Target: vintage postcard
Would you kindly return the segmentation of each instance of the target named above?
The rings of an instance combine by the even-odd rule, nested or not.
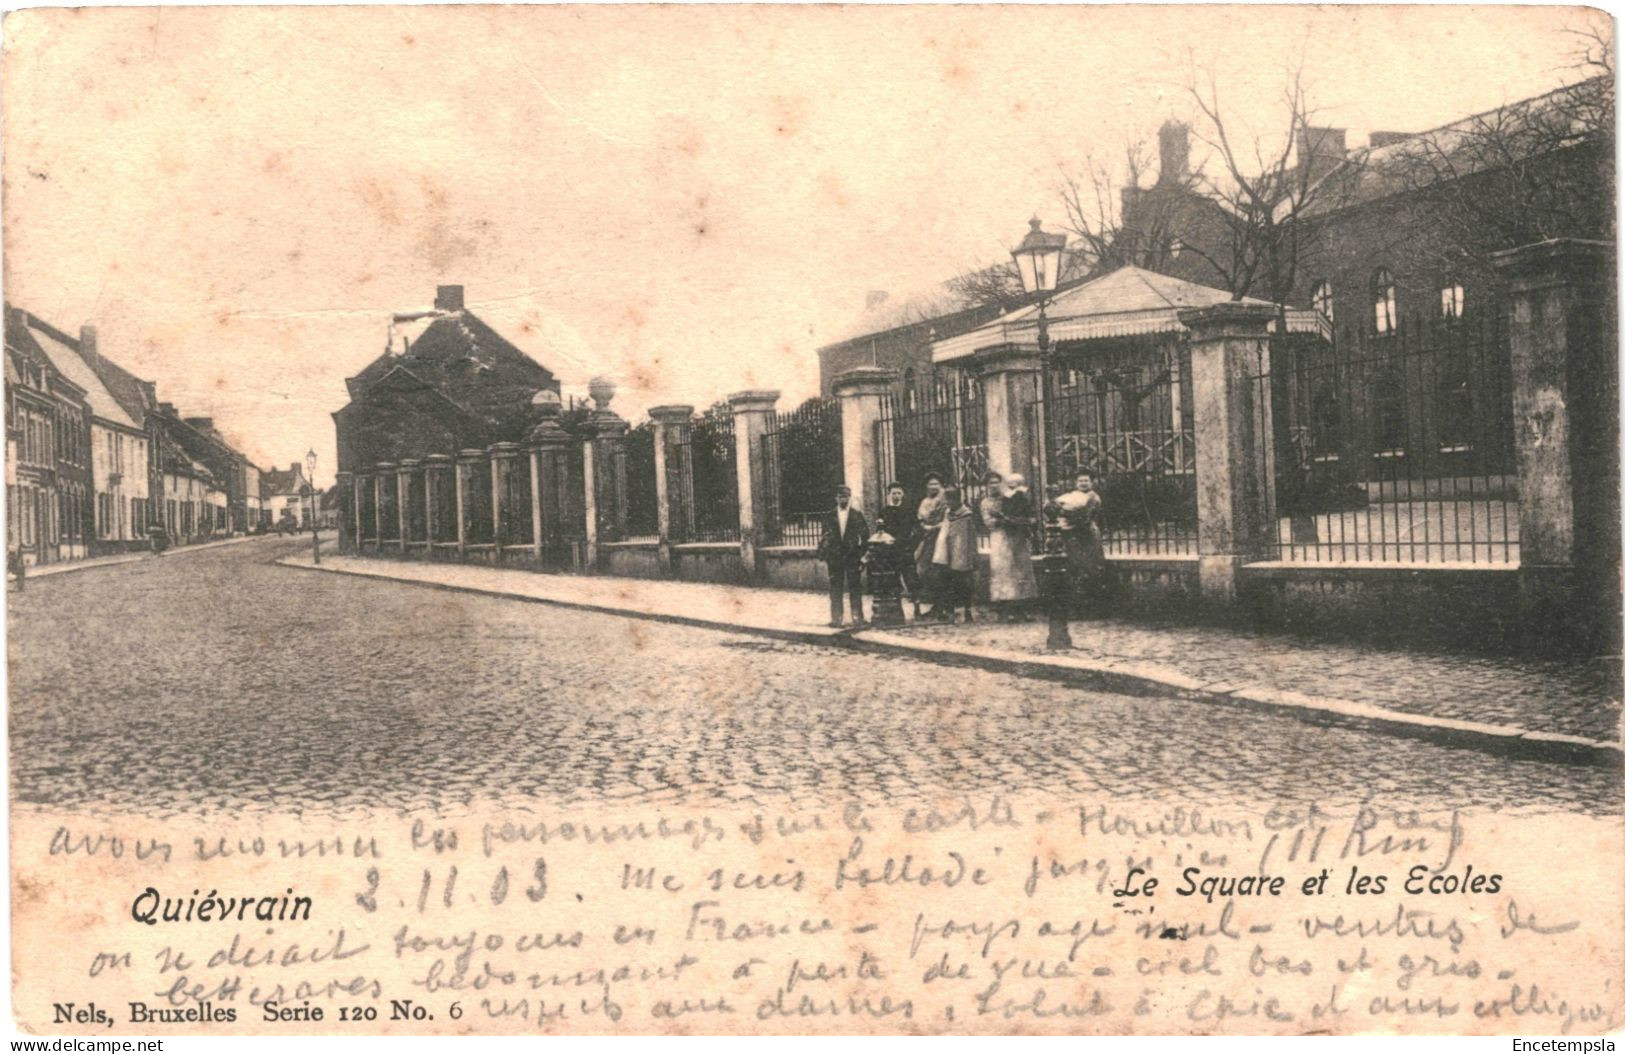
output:
[[[915,6],[375,6],[29,8],[4,19],[5,591],[13,1028],[44,1037],[678,1034],[1461,1034],[1597,1037],[1625,1028],[1625,850],[1621,796],[1621,569],[1613,20],[1587,7]]]

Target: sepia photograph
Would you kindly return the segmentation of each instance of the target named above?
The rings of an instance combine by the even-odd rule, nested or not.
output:
[[[4,322],[6,737],[12,1039],[548,1036],[1617,1036],[1625,1026],[1620,424],[1613,17],[1562,5],[365,5],[27,8],[5,13],[0,78]]]

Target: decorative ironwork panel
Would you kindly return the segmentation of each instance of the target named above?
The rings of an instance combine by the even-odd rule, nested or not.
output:
[[[658,535],[658,488],[655,474],[654,429],[652,422],[645,422],[628,431],[624,441],[627,503],[626,530],[629,537],[653,537]]]
[[[844,481],[844,473],[841,414],[839,400],[815,398],[808,400],[790,414],[776,414],[768,431],[762,436],[760,461],[763,469],[767,515],[763,536],[767,545],[815,547],[819,540],[821,516],[833,506],[833,490]]]
[[[687,532],[681,540],[696,542],[733,542],[739,540],[738,484],[733,416],[726,404],[720,404],[694,418],[676,443],[678,484],[673,519],[675,532],[678,510]]]
[[[973,504],[983,496],[988,463],[986,421],[980,383],[958,371],[940,371],[936,383],[905,407],[894,398],[886,400],[876,426],[877,469],[883,484],[895,480],[903,483],[911,496],[917,500],[927,473],[936,472],[963,491],[965,500]]]
[[[1038,468],[1051,496],[1071,488],[1079,471],[1089,472],[1102,500],[1102,524],[1107,552],[1123,556],[1195,555],[1196,551],[1195,431],[1189,380],[1189,353],[1183,344],[1126,341],[1115,347],[1092,350],[1088,357],[1068,359],[1044,376],[1044,396],[1031,410],[1029,420],[1042,441]]]

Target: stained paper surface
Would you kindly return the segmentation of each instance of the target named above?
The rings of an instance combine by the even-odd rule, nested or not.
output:
[[[5,21],[5,295],[8,357],[15,345],[78,358],[86,374],[32,382],[30,349],[7,358],[10,547],[81,522],[83,549],[30,557],[8,596],[12,1004],[17,1029],[40,1035],[909,1033],[1584,1035],[1617,1031],[1625,1020],[1625,837],[1621,836],[1617,649],[1500,688],[1495,661],[1460,644],[1413,661],[1391,643],[1288,661],[1262,642],[1200,658],[1200,632],[1173,619],[1159,655],[1131,654],[1086,619],[1071,624],[1078,662],[1108,664],[1115,678],[1092,686],[1035,667],[1041,623],[987,629],[985,641],[908,630],[935,658],[823,632],[824,596],[788,590],[772,603],[600,574],[564,607],[522,566],[534,538],[519,503],[510,569],[416,560],[411,582],[335,572],[379,567],[322,533],[324,572],[309,567],[310,532],[228,541],[237,528],[226,500],[152,556],[147,529],[211,486],[194,450],[136,444],[152,430],[114,420],[141,394],[96,371],[95,355],[259,469],[301,472],[308,448],[318,489],[373,502],[347,474],[333,418],[360,390],[345,383],[425,333],[432,290],[513,343],[560,381],[564,415],[589,413],[589,381],[613,379],[608,407],[629,424],[666,405],[704,409],[734,393],[774,391],[782,413],[829,391],[818,349],[995,303],[1000,266],[1035,210],[1047,229],[1116,233],[1133,181],[1155,185],[1172,149],[1157,130],[1174,120],[1192,129],[1188,171],[1224,183],[1224,162],[1202,106],[1217,106],[1243,157],[1267,166],[1298,117],[1348,129],[1353,152],[1384,126],[1420,132],[1595,76],[1593,51],[1613,36],[1598,12],[1563,8],[353,7],[13,11]],[[1418,492],[1435,559],[1516,576],[1515,458],[1464,529]],[[32,463],[38,406],[84,389],[93,448],[62,464]],[[489,502],[492,479],[529,494],[541,468],[486,469],[456,479]],[[1380,314],[1385,286],[1337,282],[1338,311]],[[1480,296],[1399,283],[1400,308]],[[1321,516],[1319,542],[1378,516],[1343,507]],[[1153,270],[1190,265],[1194,239],[1163,238]],[[148,471],[199,489],[161,497],[125,482]],[[1432,412],[1453,396],[1434,376],[1405,381]],[[1315,330],[1306,255],[1290,305]],[[1189,686],[1147,689],[1156,663],[1189,672]],[[1262,684],[1292,706],[1215,698]],[[1480,725],[1551,733],[1488,746]],[[1612,185],[1576,193],[1610,216]],[[469,376],[490,368],[474,330]],[[1266,267],[1245,295],[1272,301]]]

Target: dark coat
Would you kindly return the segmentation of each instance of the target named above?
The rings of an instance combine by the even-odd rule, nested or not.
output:
[[[883,507],[877,515],[878,529],[892,536],[898,549],[912,553],[918,542],[919,528],[916,512],[905,505]]]
[[[823,516],[821,523],[821,534],[818,549],[819,558],[832,565],[855,566],[862,557],[870,535],[866,519],[861,511],[855,508],[849,508],[845,535],[840,534],[837,510],[832,509]]]

